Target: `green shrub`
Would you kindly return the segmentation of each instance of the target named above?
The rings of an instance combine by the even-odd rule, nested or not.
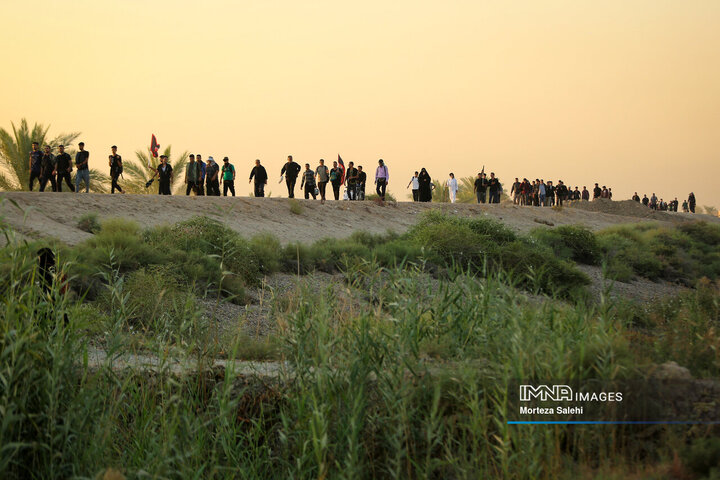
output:
[[[692,443],[682,452],[682,458],[685,465],[695,474],[705,476],[710,474],[714,470],[714,478],[720,473],[720,438],[699,438],[693,439]]]
[[[601,248],[594,233],[587,228],[582,226],[576,226],[564,225],[553,228],[538,228],[533,230],[530,235],[532,239],[548,247],[560,258],[590,265],[599,265],[602,255]]]
[[[302,204],[298,201],[294,199],[290,199],[289,201],[290,209],[291,213],[298,215],[302,214],[303,210],[303,208]]]
[[[250,241],[250,248],[254,257],[257,259],[259,271],[265,274],[276,272],[280,270],[281,262],[282,247],[279,240],[273,234],[259,234],[252,237]]]
[[[661,227],[653,223],[613,227],[600,232],[597,236],[599,245],[609,266],[618,273],[620,277],[627,276],[622,264],[629,266],[636,274],[653,280],[660,279],[683,282],[689,286],[703,276],[713,279],[720,278],[720,252],[718,240],[720,236],[720,227],[702,222],[694,222],[671,228]]]
[[[589,284],[589,279],[567,262],[559,260],[550,249],[519,238],[512,231],[492,220],[484,219],[466,219],[445,216],[438,212],[432,211],[422,217],[419,223],[410,229],[405,237],[410,242],[426,250],[447,266],[455,266],[472,271],[481,271],[487,267],[494,271],[503,271],[511,273],[523,286],[544,292],[564,296],[580,294],[583,286]]]
[[[236,232],[217,221],[206,217],[195,217],[189,220],[172,225],[158,228],[146,232],[145,237],[149,244],[162,248],[170,247],[182,251],[196,251],[215,258],[222,262],[223,269],[231,271],[249,284],[258,285],[260,277],[260,267],[258,261],[248,241],[243,238]]]
[[[178,277],[170,265],[145,267],[127,274],[124,281],[123,294],[127,295],[128,316],[127,321],[130,327],[139,330],[147,336],[151,336],[161,341],[174,343],[179,342],[187,344],[204,331],[206,326],[201,323],[194,293]],[[100,296],[99,303],[107,309],[113,309],[113,304],[108,292]]]
[[[101,226],[98,220],[98,215],[92,212],[84,214],[78,219],[78,223],[77,225],[78,229],[82,230],[89,233],[96,233],[100,230]]]
[[[403,262],[417,263],[423,259],[430,261],[437,261],[437,258],[429,258],[422,247],[413,243],[401,240],[394,240],[377,246],[373,249],[372,253],[376,258],[380,265],[387,267],[394,267],[398,266]]]

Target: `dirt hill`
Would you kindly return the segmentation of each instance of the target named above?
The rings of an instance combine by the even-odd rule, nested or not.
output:
[[[250,236],[262,232],[273,233],[284,243],[296,241],[309,242],[325,237],[345,237],[358,230],[380,233],[389,230],[402,232],[414,224],[421,213],[433,209],[438,209],[448,214],[466,217],[482,215],[497,219],[518,231],[524,232],[536,227],[569,224],[581,224],[595,230],[618,224],[652,221],[670,224],[701,219],[713,222],[720,222],[716,217],[678,213],[654,212],[632,201],[615,202],[604,200],[556,208],[519,207],[508,203],[489,205],[405,202],[380,204],[369,201],[362,202],[330,201],[323,205],[319,201],[278,198],[168,196],[17,192],[1,192],[0,197],[0,218],[25,238],[55,237],[71,245],[78,243],[92,235],[78,228],[78,219],[85,213],[96,213],[100,219],[122,217],[134,220],[144,227],[181,221],[200,215],[216,218],[243,235]]]

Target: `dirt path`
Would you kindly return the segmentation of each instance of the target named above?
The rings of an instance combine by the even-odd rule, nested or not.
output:
[[[170,224],[203,215],[218,219],[237,232],[248,237],[261,232],[273,233],[284,244],[296,241],[307,243],[326,237],[343,238],[358,230],[381,233],[391,230],[402,233],[415,223],[421,213],[433,209],[438,209],[450,215],[465,217],[481,215],[497,219],[517,231],[524,232],[537,227],[571,224],[582,224],[596,231],[613,225],[651,220],[670,224],[699,219],[720,222],[717,217],[676,213],[654,212],[632,202],[592,203],[563,209],[520,207],[509,204],[489,205],[403,202],[379,205],[371,201],[362,202],[330,201],[323,205],[319,201],[296,200],[301,210],[299,214],[291,213],[291,200],[283,198],[204,197],[17,192],[1,192],[0,197],[0,217],[22,236],[29,238],[56,238],[70,245],[80,243],[92,235],[77,228],[78,219],[85,213],[95,213],[102,219],[121,217],[136,221],[143,227]]]

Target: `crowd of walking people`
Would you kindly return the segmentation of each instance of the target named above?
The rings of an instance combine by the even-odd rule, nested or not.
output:
[[[342,199],[352,201],[365,199],[367,174],[361,165],[355,166],[351,160],[346,167],[340,156],[329,168],[322,158],[314,169],[306,162],[303,169],[290,154],[280,171],[280,182],[285,182],[289,198],[294,198],[297,181],[300,176],[300,189],[306,199],[320,197],[322,203],[326,202],[327,184],[331,185],[334,199],[339,201],[343,190]],[[79,142],[74,163],[63,145],[59,145],[57,154],[53,154],[49,145],[41,151],[37,142],[33,142],[29,156],[29,190],[33,191],[35,180],[39,182],[39,191],[44,192],[49,182],[53,191],[61,192],[63,181],[72,192],[79,192],[82,185],[88,193],[90,184],[89,155],[83,142]],[[581,191],[577,185],[572,189],[559,180],[557,184],[543,179],[527,180],[516,177],[510,188],[509,195],[515,205],[543,207],[561,206],[568,202],[604,199],[612,200],[612,189],[595,183],[591,192],[584,185]],[[222,195],[235,196],[236,168],[225,156],[220,166],[210,155],[205,163],[200,154],[190,154],[184,173],[185,195],[192,193],[199,196],[220,196],[220,186],[222,182]],[[473,192],[478,203],[499,204],[504,187],[492,171],[488,177],[483,168],[474,181]],[[147,166],[152,175],[145,185],[148,189],[157,178],[159,195],[171,195],[171,186],[175,180],[172,166],[165,155],[160,155],[157,167]],[[414,172],[406,188],[412,188],[412,197],[414,202],[431,202],[436,186],[426,168]],[[113,145],[107,162],[110,169],[111,193],[125,193],[119,182],[124,169],[122,158],[117,152],[117,146]],[[269,175],[258,158],[249,174],[249,183],[253,183],[254,197],[264,197]],[[678,212],[679,199],[667,202],[653,194],[642,198],[635,192],[632,199],[654,210]],[[384,201],[389,180],[389,169],[382,158],[375,170],[374,183],[377,197]],[[454,173],[450,173],[445,185],[449,202],[456,203],[459,189]],[[695,195],[691,193],[682,205],[682,211],[695,213]],[[73,166],[76,170],[74,182],[72,176]]]

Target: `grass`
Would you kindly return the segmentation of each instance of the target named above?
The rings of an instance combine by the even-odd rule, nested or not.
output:
[[[523,237],[492,221],[452,219],[432,212],[405,235],[357,233],[346,239],[282,247],[266,234],[246,240],[217,222],[204,218],[144,231],[130,221],[106,221],[92,238],[73,248],[59,246],[59,277],[67,274],[74,291],[63,295],[56,280],[47,293],[37,284],[36,244],[13,242],[0,249],[0,476],[4,478],[98,478],[111,468],[131,478],[591,478],[595,473],[611,479],[646,472],[649,479],[672,472],[661,467],[676,462],[682,475],[715,475],[718,443],[716,430],[671,426],[621,428],[609,426],[566,426],[514,428],[506,423],[515,413],[508,391],[518,379],[622,380],[641,377],[650,365],[674,360],[700,378],[720,375],[720,337],[714,332],[720,317],[720,285],[710,280],[698,281],[695,289],[647,309],[622,302],[588,303],[568,293],[581,280],[573,266],[575,261],[607,262],[607,255],[629,255],[628,248],[648,247],[653,259],[673,265],[677,257],[687,260],[674,270],[690,279],[702,274],[715,253],[716,229],[699,224],[668,231],[651,225],[632,232],[621,229],[597,235],[598,249],[577,242],[591,242],[591,233],[575,227]],[[272,303],[278,326],[274,336],[258,340],[238,333],[228,340],[197,311],[199,295],[229,302],[238,297],[225,286],[233,278],[243,288],[255,285],[265,272],[340,270],[347,282],[327,289],[307,286]],[[202,368],[220,355],[230,358],[278,359],[283,367],[276,378],[239,375],[230,363],[225,369]],[[132,366],[116,369],[117,354],[131,350],[136,332],[153,340],[145,345],[159,362],[151,373]],[[195,367],[179,375],[170,368],[171,353],[191,359]],[[100,337],[108,358],[92,365],[89,354]],[[627,244],[607,243],[606,234],[629,239]],[[658,246],[679,241],[683,249],[660,250]],[[540,299],[523,291],[547,293]]]
[[[655,280],[664,280],[686,284],[691,286],[702,277],[717,279],[720,275],[720,225],[701,222],[683,223],[675,228],[662,227],[651,223],[628,226],[613,227],[598,233],[597,239],[607,261],[611,275],[620,280],[627,280],[636,275]]]
[[[97,233],[100,229],[100,223],[98,219],[98,214],[90,212],[82,215],[78,220],[77,227],[81,230],[90,233]]]
[[[289,202],[290,208],[290,212],[294,214],[295,215],[301,215],[303,211],[303,207],[301,203],[294,199],[291,199]]]

